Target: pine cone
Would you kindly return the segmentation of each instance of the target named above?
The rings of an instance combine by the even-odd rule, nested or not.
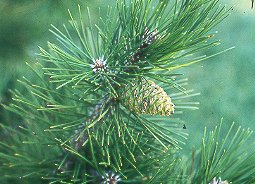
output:
[[[174,105],[171,101],[171,99],[163,89],[152,81],[143,79],[144,80],[135,81],[131,81],[131,83],[127,84],[120,89],[120,98],[122,102],[123,105],[132,111],[136,112],[140,114],[147,114],[156,115],[169,116],[174,113]]]

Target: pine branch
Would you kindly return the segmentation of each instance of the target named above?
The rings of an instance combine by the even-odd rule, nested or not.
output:
[[[202,144],[200,148],[196,153],[195,162],[195,168],[192,169],[192,174],[190,179],[190,183],[208,183],[213,184],[218,182],[223,184],[228,183],[252,183],[255,181],[253,176],[255,171],[253,168],[254,164],[255,152],[250,150],[250,148],[246,146],[253,132],[249,129],[245,130],[240,127],[236,128],[234,123],[229,127],[229,131],[225,133],[223,139],[220,138],[222,134],[221,129],[223,122],[221,122],[218,127],[216,126],[214,130],[207,133],[207,130],[205,128],[204,136],[202,140]]]
[[[5,143],[1,143],[1,157],[3,161],[0,171],[7,177],[40,178],[50,183],[158,183],[168,181],[181,180],[178,154],[187,136],[182,127],[183,123],[176,119],[175,108],[187,108],[196,109],[197,103],[181,101],[183,99],[196,95],[183,87],[183,82],[175,79],[181,74],[172,72],[177,69],[207,58],[201,57],[190,60],[190,55],[218,44],[218,41],[210,41],[212,35],[208,33],[210,29],[223,20],[228,13],[224,8],[216,8],[218,1],[210,0],[155,1],[145,0],[117,1],[114,8],[109,8],[104,18],[100,17],[100,21],[97,25],[93,25],[90,13],[88,8],[86,16],[82,15],[80,6],[79,11],[80,18],[76,18],[70,13],[70,28],[64,25],[62,31],[52,25],[52,33],[56,36],[58,44],[48,42],[48,51],[40,47],[40,62],[28,66],[33,70],[36,80],[32,81],[24,77],[20,82],[26,90],[24,94],[17,91],[13,91],[13,103],[6,108],[20,115],[24,120],[21,128],[24,132],[15,131],[15,136],[9,140],[16,146],[12,147]],[[84,17],[88,17],[89,27],[84,27]],[[210,182],[216,174],[208,176],[206,181]],[[165,117],[170,115],[175,117],[171,119]],[[12,132],[9,127],[5,127],[8,132]],[[19,172],[11,172],[21,168]],[[192,177],[199,178],[199,174]],[[44,145],[48,146],[46,150]]]

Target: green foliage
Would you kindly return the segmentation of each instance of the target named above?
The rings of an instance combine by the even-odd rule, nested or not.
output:
[[[224,125],[223,121],[211,131],[207,132],[207,130],[205,127],[204,135],[202,139],[201,146],[195,150],[193,149],[191,157],[183,157],[181,165],[181,169],[179,171],[179,177],[171,183],[177,183],[212,184],[243,183],[254,183],[254,171],[255,158],[254,142],[249,146],[246,144],[250,144],[250,140],[253,132],[249,129],[243,129],[240,127],[235,126],[235,123],[226,127],[229,129],[226,133],[222,131],[222,125]],[[250,148],[253,147],[253,150]]]
[[[244,177],[245,167],[239,161],[240,171],[231,176],[237,168],[233,163],[237,156],[246,160],[245,165],[254,156],[246,157],[243,151],[238,152],[237,148],[242,145],[250,133],[248,131],[241,134],[237,131],[234,140],[224,152],[225,142],[218,148],[218,139],[214,140],[214,136],[219,134],[219,129],[211,133],[208,140],[204,142],[198,156],[199,160],[195,169],[187,163],[183,166],[180,151],[187,136],[182,123],[178,118],[178,113],[172,118],[157,115],[167,115],[174,112],[172,102],[176,104],[176,108],[195,108],[196,103],[182,101],[187,97],[195,96],[192,92],[184,88],[185,81],[179,80],[179,74],[175,70],[203,60],[209,56],[191,57],[191,55],[205,49],[218,45],[219,41],[211,40],[212,34],[208,33],[212,28],[227,16],[228,12],[224,8],[217,8],[218,0],[188,0],[178,1],[125,0],[116,2],[116,6],[109,8],[104,18],[95,19],[96,25],[92,21],[89,7],[86,16],[82,15],[80,5],[77,18],[70,13],[70,28],[64,25],[64,32],[52,25],[52,32],[60,43],[56,44],[49,42],[47,50],[40,47],[39,62],[28,65],[35,74],[32,81],[25,77],[19,82],[25,87],[25,92],[13,90],[13,103],[5,108],[20,115],[22,120],[13,128],[2,125],[3,137],[11,135],[9,139],[0,142],[0,153],[1,162],[0,169],[7,181],[29,183],[33,182],[62,183],[184,183],[190,181],[194,183],[208,183],[214,178],[222,174],[230,181],[252,181],[253,170]],[[140,101],[155,99],[152,103],[147,103],[146,108],[137,110]],[[152,84],[156,86],[157,93],[150,88]],[[192,174],[187,169],[188,165],[192,168]],[[89,22],[89,27],[84,26],[84,22]],[[139,95],[134,95],[135,87]],[[163,106],[160,102],[161,97],[164,101]],[[137,83],[133,81],[143,81]],[[211,158],[211,162],[206,162]]]
[[[205,129],[205,135],[202,141],[201,147],[197,154],[196,158],[192,161],[194,165],[192,169],[191,183],[207,183],[211,182],[215,178],[221,178],[229,182],[238,183],[254,183],[255,181],[254,175],[255,173],[254,167],[255,163],[255,151],[250,149],[251,147],[247,146],[248,140],[253,132],[247,128],[247,130],[240,128],[242,127],[235,128],[234,123],[229,127],[229,131],[224,135],[222,135],[221,128],[222,123],[208,134]],[[225,137],[222,139],[219,137]],[[253,142],[252,147],[254,146]]]
[[[0,23],[1,27],[0,32],[0,79],[0,103],[8,104],[11,100],[11,95],[9,91],[11,89],[18,88],[16,80],[21,77],[26,73],[27,76],[30,71],[25,66],[25,61],[34,60],[36,56],[35,57],[36,48],[39,43],[44,46],[47,41],[53,38],[48,30],[51,22],[57,25],[62,25],[63,21],[65,21],[68,14],[67,9],[68,8],[77,10],[77,3],[82,4],[90,3],[92,14],[95,14],[95,8],[97,12],[98,1],[94,0],[93,1],[89,0],[84,1],[76,0],[71,1],[69,0],[58,0],[54,1],[42,0],[1,0],[0,5],[0,17],[1,15]],[[0,122],[4,123],[16,121],[17,120],[0,106]],[[102,11],[104,13],[104,7]],[[22,91],[22,88],[18,89]]]

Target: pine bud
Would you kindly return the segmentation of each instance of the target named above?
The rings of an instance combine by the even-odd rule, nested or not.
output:
[[[158,39],[158,34],[157,36],[158,32],[159,31],[155,30],[151,32],[149,31],[147,27],[145,28],[145,32],[143,36],[142,35],[142,39],[144,39],[145,44],[148,45],[152,44],[152,43]]]
[[[108,66],[106,64],[106,59],[105,61],[103,57],[99,57],[101,58],[95,60],[94,58],[93,61],[94,64],[90,65],[94,72],[107,72],[108,68]]]
[[[174,113],[174,105],[171,101],[171,99],[164,90],[160,86],[156,85],[153,81],[149,80],[143,80],[145,79],[137,81],[132,81],[131,83],[127,84],[120,89],[120,97],[123,105],[131,110],[140,114],[147,114],[156,115],[169,116]]]
[[[226,181],[222,181],[220,177],[218,181],[215,176],[213,179],[209,184],[228,184],[228,181],[224,180]]]
[[[120,180],[121,182],[121,179],[119,175],[110,171],[108,172],[107,173],[106,171],[105,176],[102,176],[102,180],[101,184],[117,184]]]

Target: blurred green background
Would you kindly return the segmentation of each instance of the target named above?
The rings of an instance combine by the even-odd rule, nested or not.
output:
[[[188,140],[200,144],[203,131],[205,126],[210,130],[223,118],[226,133],[228,125],[235,121],[237,127],[250,128],[255,131],[255,9],[251,9],[251,0],[244,0],[240,1],[236,0],[226,0],[221,3],[226,3],[227,7],[233,7],[231,15],[215,28],[214,31],[218,31],[216,38],[221,40],[222,44],[214,49],[208,51],[207,55],[229,48],[233,46],[236,47],[232,50],[189,67],[185,69],[186,76],[189,78],[189,83],[192,88],[201,93],[201,95],[197,98],[200,103],[199,110],[185,113],[185,118],[190,129],[190,134],[193,140]],[[253,135],[253,139],[251,142],[255,140],[255,135]],[[192,146],[191,142],[188,147]]]
[[[234,6],[232,13],[224,22],[217,26],[215,30],[219,31],[215,38],[222,39],[222,45],[207,52],[207,55],[235,46],[235,49],[184,69],[181,69],[189,79],[189,88],[193,88],[197,92],[202,94],[194,99],[200,102],[200,110],[196,111],[186,111],[182,117],[186,122],[187,130],[191,136],[187,146],[189,150],[193,145],[200,142],[205,125],[210,129],[220,122],[222,116],[225,123],[231,123],[234,121],[238,124],[255,130],[254,124],[255,114],[255,84],[254,80],[255,68],[255,9],[251,9],[251,0],[245,0],[241,1],[235,0],[229,1],[222,1],[222,4],[226,3],[228,7]],[[11,97],[8,89],[17,88],[16,83],[17,79],[28,73],[26,69],[25,62],[35,60],[38,50],[37,45],[45,47],[48,40],[56,40],[49,31],[50,23],[59,27],[69,19],[67,9],[71,9],[73,13],[77,12],[77,4],[90,7],[92,14],[96,15],[99,5],[103,10],[106,8],[105,3],[111,1],[89,0],[56,0],[52,1],[46,0],[0,0],[0,103],[9,104]],[[0,123],[8,123],[11,121],[15,121],[13,115],[5,111],[0,106]]]

